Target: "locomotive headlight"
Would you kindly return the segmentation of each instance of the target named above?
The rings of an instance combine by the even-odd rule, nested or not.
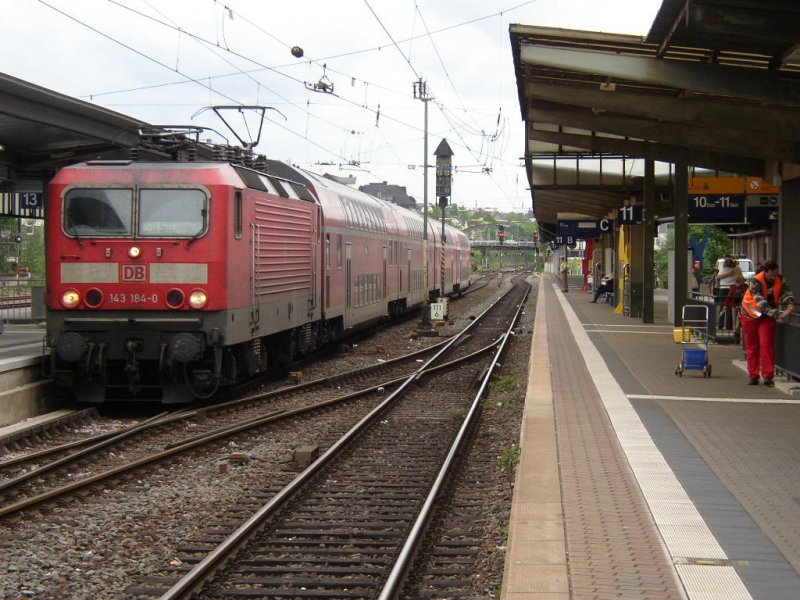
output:
[[[183,304],[185,299],[184,293],[179,289],[176,288],[169,290],[166,296],[166,301],[167,305],[171,308],[176,309],[180,308]]]
[[[207,296],[205,292],[201,290],[194,290],[191,294],[189,298],[189,303],[192,308],[198,309],[202,308],[206,305],[207,301]]]
[[[129,248],[128,252],[128,256],[133,259],[139,258],[142,252],[140,247],[134,245]]]
[[[96,288],[91,288],[86,292],[84,300],[87,306],[91,308],[97,308],[102,304],[104,296],[100,290]]]
[[[75,290],[67,290],[62,296],[61,301],[63,306],[67,308],[75,308],[80,302],[81,298],[79,293]]]

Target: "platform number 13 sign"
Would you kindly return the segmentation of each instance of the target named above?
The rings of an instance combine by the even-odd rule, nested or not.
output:
[[[39,209],[43,207],[44,199],[43,194],[39,192],[26,192],[20,194],[21,206],[24,209]]]

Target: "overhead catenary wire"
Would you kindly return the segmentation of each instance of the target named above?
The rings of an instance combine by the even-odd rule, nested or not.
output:
[[[476,156],[474,151],[471,146],[464,138],[459,128],[453,124],[448,112],[442,103],[436,100],[435,95],[431,92],[430,88],[426,83],[426,94],[428,99],[433,101],[447,122],[450,126],[450,131],[454,133],[460,140],[463,145],[473,157],[476,161],[480,162],[480,154]],[[379,24],[408,65],[419,81],[423,81],[419,75],[417,70],[396,42],[391,34],[380,18],[370,5],[368,0],[363,1]],[[484,133],[481,129],[481,134],[483,137]],[[494,182],[499,188],[499,184]]]
[[[191,37],[196,41],[211,45],[216,45],[212,41],[203,38],[173,24],[165,23],[132,8],[126,6],[115,0],[107,0],[111,3],[117,6],[160,24],[174,29]],[[447,121],[450,125],[452,131],[459,135],[464,148],[465,148],[473,154],[473,157],[479,160],[479,157],[475,157],[474,153],[469,145],[460,134],[456,125],[454,125],[445,106],[437,100],[434,99],[434,102],[440,110]],[[234,55],[254,63],[265,69],[271,70],[277,74],[287,77],[297,82],[301,81],[276,69],[263,64],[249,57],[233,51],[228,48],[224,48],[224,50]],[[287,48],[289,47],[287,43],[267,31],[237,11],[236,14],[244,21]],[[388,118],[406,126],[419,130],[418,126],[387,117]],[[227,5],[222,5],[224,14],[233,15],[233,9]],[[335,127],[347,130],[347,126],[335,124],[320,118],[324,122]],[[412,71],[416,73],[413,66],[408,58],[398,47],[401,54],[412,69]],[[276,95],[288,103],[299,107],[299,105],[292,103],[284,97],[276,93]],[[237,68],[238,72],[242,74],[249,75],[250,72]],[[392,40],[393,39],[391,35],[382,23],[380,24]],[[531,3],[528,2],[507,10],[512,10]],[[353,102],[343,97],[337,96],[341,99],[352,104],[355,104]],[[372,110],[375,113],[377,122],[379,115],[379,110]],[[365,0],[365,2],[377,19],[377,16],[369,5]],[[472,23],[487,17],[484,17],[480,19],[468,21],[467,23]],[[368,106],[364,105],[361,107],[371,110]],[[423,36],[416,36],[411,39],[417,39]],[[480,134],[485,136],[485,132],[481,130]],[[496,13],[490,16],[495,16],[503,13]],[[214,4],[218,4],[218,0],[214,0]],[[369,82],[361,80],[363,83],[368,84]],[[229,64],[234,65],[229,61],[225,61]],[[274,91],[267,87],[267,89],[275,93]],[[355,76],[350,79],[356,80]],[[260,83],[253,79],[258,85]],[[313,60],[310,62],[319,62]],[[430,33],[426,34],[430,37]],[[217,42],[217,46],[221,48]],[[425,25],[426,29],[427,31],[427,25]]]
[[[89,27],[85,23],[70,16],[64,11],[54,7],[46,2],[41,0],[42,4],[80,24],[135,53],[176,74],[182,78],[181,83],[193,83],[206,89],[210,94],[214,94],[227,99],[232,102],[239,102],[210,83],[223,77],[244,76],[254,74],[256,77],[249,77],[259,91],[262,87],[270,93],[279,97],[288,105],[296,107],[304,112],[307,120],[312,119],[344,131],[353,129],[353,125],[338,123],[324,118],[313,108],[319,104],[312,100],[305,103],[305,107],[284,97],[279,95],[264,82],[257,78],[257,73],[265,71],[271,72],[295,82],[301,83],[300,79],[275,67],[269,66],[240,53],[231,50],[222,46],[226,37],[223,33],[221,42],[216,43],[212,40],[203,39],[190,31],[181,28],[176,24],[169,24],[162,21],[136,11],[140,15],[164,26],[171,27],[182,39],[189,38],[202,45],[215,46],[226,53],[230,52],[232,56],[237,56],[254,64],[259,68],[253,70],[240,68],[230,61],[223,58],[229,64],[238,72],[234,74],[215,75],[199,78],[188,75],[180,67],[180,62],[176,62],[176,67],[172,67],[164,61],[160,61],[138,50],[134,45],[125,43],[115,39],[95,27]],[[367,86],[396,93],[390,88],[351,75],[351,81],[363,83],[365,87],[363,97],[355,101],[339,95],[333,95],[336,101],[346,103],[366,109],[374,115],[376,124],[388,120],[414,131],[421,131],[422,128],[398,118],[389,104],[385,103],[376,107],[368,107]],[[460,138],[461,145],[456,141],[456,146],[462,145],[474,155],[477,151],[472,149],[472,144],[462,137],[462,131],[473,132],[474,128],[460,118],[457,111],[453,112],[443,104],[438,103],[453,133],[446,131],[442,134],[450,134]],[[275,123],[283,130],[330,155],[339,156],[343,161],[353,156],[341,156],[336,152],[332,151],[309,137],[313,133],[306,128],[305,133],[299,133],[280,123]],[[478,152],[484,164],[490,164],[492,160],[500,160],[502,164],[516,165],[501,158],[486,156],[491,154],[493,149],[490,145]],[[393,151],[398,161],[398,165],[406,165],[407,161],[401,159],[386,138],[385,132],[381,131],[380,136],[387,144],[382,148],[372,148],[371,153],[386,149]],[[496,129],[494,134],[489,134],[490,143],[498,142],[494,149],[500,148],[500,143],[507,140],[508,136],[502,137],[503,129]],[[220,28],[230,19],[233,9],[225,5],[221,14],[222,22]],[[108,0],[113,4],[123,9],[132,11],[134,10],[114,0]],[[465,23],[475,22],[492,16],[469,20]],[[454,25],[436,31],[452,29]],[[222,58],[221,53],[214,52],[215,56]],[[355,129],[363,129],[363,125],[356,125]],[[169,85],[164,83],[152,87],[159,87]],[[237,20],[241,18],[240,13],[236,12]],[[424,35],[429,37],[434,32],[428,32]],[[331,67],[330,72],[340,72]],[[527,2],[518,6],[524,6],[533,2]],[[229,32],[226,39],[232,40]],[[414,36],[415,40],[424,36]],[[416,73],[411,64],[412,72]],[[460,100],[463,109],[463,100]],[[185,59],[181,62],[186,63]]]
[[[303,83],[302,80],[282,72],[274,68],[264,64],[257,60],[232,50],[223,48],[215,43],[200,36],[192,33],[187,30],[159,20],[151,16],[124,5],[116,0],[106,0],[110,3],[141,16],[161,25],[181,32],[204,43],[216,46],[225,50],[233,55],[248,61],[264,69],[271,71],[281,76],[289,79],[297,83]],[[364,107],[353,101],[338,94],[332,93],[329,95],[349,104],[369,111],[375,114],[375,110],[368,107]],[[384,114],[384,118],[394,121],[402,125],[413,129],[420,130],[417,126]],[[314,115],[311,115],[338,128],[347,129],[347,127],[332,123]],[[286,102],[299,108],[298,104],[292,102],[283,96],[276,93],[277,96]],[[38,0],[44,4],[47,5],[43,0]],[[93,94],[93,96],[98,96],[101,94]]]
[[[40,3],[54,11],[107,39],[148,60],[183,77],[188,81],[199,85],[207,90],[227,99],[236,104],[243,104],[241,101],[221,92],[206,84],[197,78],[194,78],[148,55],[84,22],[49,4],[43,0],[39,0]],[[335,152],[331,151],[314,141],[306,138],[296,132],[276,121],[272,121],[274,124],[288,132],[301,138],[325,151],[335,155]]]

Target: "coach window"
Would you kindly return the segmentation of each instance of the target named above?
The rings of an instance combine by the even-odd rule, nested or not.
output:
[[[67,235],[72,235],[77,237],[86,236],[100,236],[104,237],[131,236],[132,228],[133,191],[129,189],[103,189],[99,188],[83,189],[75,189],[67,191],[64,201],[64,229]]]
[[[235,208],[234,206],[235,213],[234,217],[235,221],[234,225],[235,229],[235,239],[241,239],[243,231],[243,216],[242,193],[240,189],[235,192]]]
[[[325,234],[325,265],[327,270],[330,271],[331,265],[331,245],[330,234]]]
[[[197,237],[205,231],[207,223],[207,196],[204,191],[197,189],[167,189],[140,189],[138,234],[142,236],[191,237]]]
[[[342,269],[343,261],[343,238],[341,234],[337,234],[337,269],[340,270]]]

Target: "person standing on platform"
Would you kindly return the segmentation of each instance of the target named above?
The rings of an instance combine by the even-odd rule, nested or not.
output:
[[[568,292],[569,286],[568,278],[569,274],[569,266],[568,261],[566,256],[561,258],[560,269],[562,288],[562,292]]]
[[[774,335],[778,319],[784,319],[795,310],[795,301],[791,291],[778,271],[778,263],[773,260],[765,260],[762,265],[762,271],[750,279],[749,284],[741,303],[741,322],[745,339],[749,385],[758,385],[760,374],[763,378],[763,384],[770,387],[774,386]]]
[[[702,276],[702,273],[700,267],[700,261],[693,261],[692,287],[691,291],[699,295]]]

